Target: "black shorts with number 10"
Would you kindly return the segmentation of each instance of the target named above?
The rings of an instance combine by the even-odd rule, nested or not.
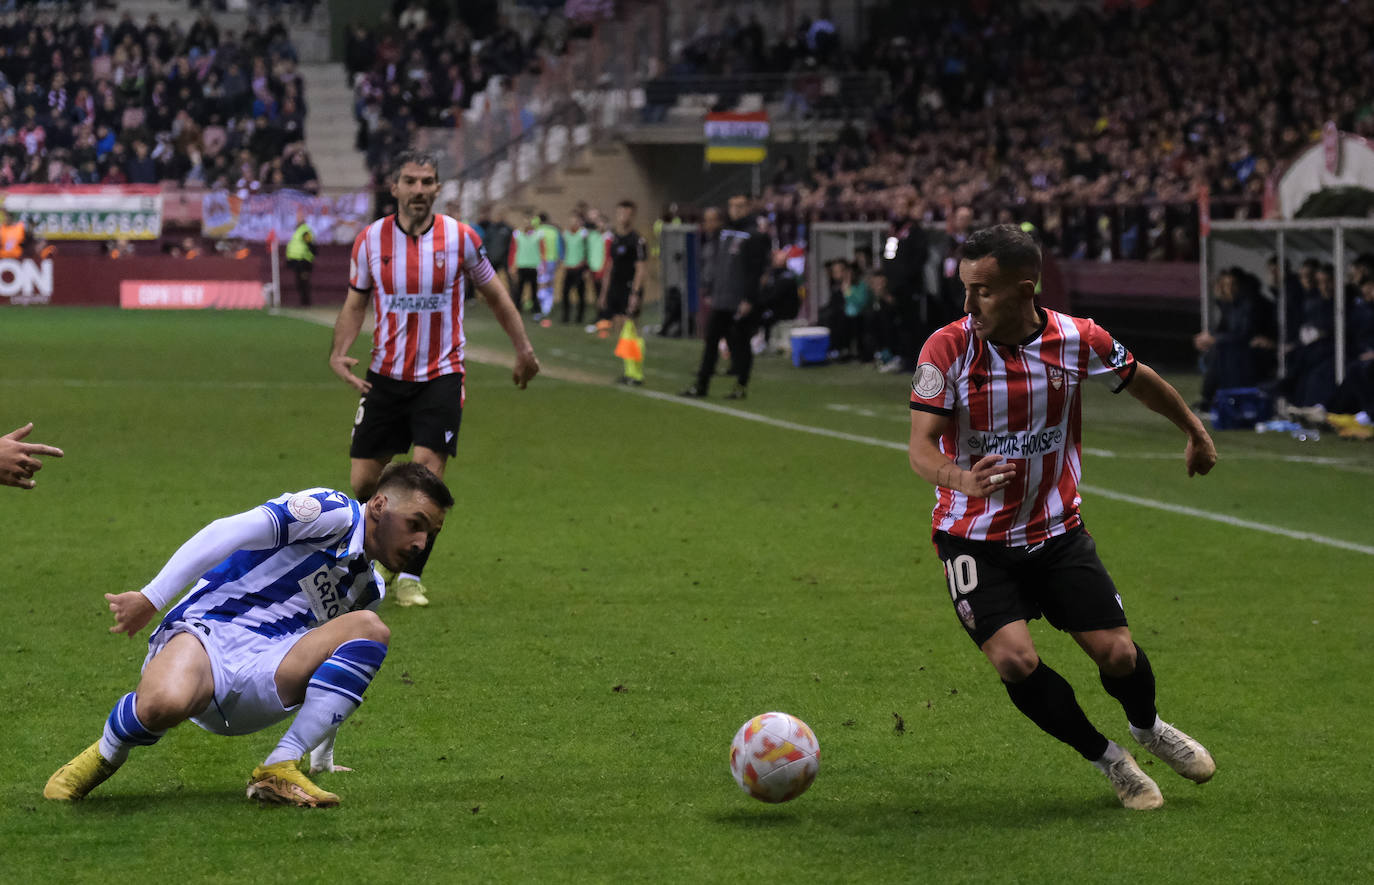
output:
[[[464,396],[464,376],[460,373],[447,374],[428,381],[414,382],[397,380],[369,371],[366,377],[372,388],[360,400],[353,427],[350,458],[381,459],[407,452],[413,444],[452,456],[456,454],[457,438],[462,416]]]
[[[943,566],[953,604],[967,633],[980,647],[1002,627],[1019,620],[1029,621],[1042,616],[1060,631],[1080,632],[1128,625],[1120,597],[1097,552],[1092,536],[1080,526],[1035,546],[1013,547],[994,542],[974,541],[936,531],[933,539]]]

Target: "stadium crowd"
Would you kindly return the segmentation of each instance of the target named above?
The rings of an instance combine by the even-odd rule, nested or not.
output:
[[[0,184],[151,184],[165,181],[249,191],[283,188],[314,190],[320,185],[303,143],[307,106],[286,21],[275,13],[264,27],[252,18],[244,32],[222,31],[205,12],[184,28],[180,21],[161,22],[155,13],[139,24],[127,11],[112,22],[101,11],[87,21],[75,15],[75,5],[38,8],[27,5],[0,21]]]
[[[1063,257],[1195,259],[1196,200],[1205,186],[1216,217],[1257,216],[1271,170],[1315,139],[1328,119],[1343,130],[1374,137],[1374,101],[1367,92],[1340,87],[1374,79],[1374,2],[1366,0],[1314,5],[1291,0],[1155,0],[1151,3],[1086,5],[1061,18],[1015,3],[925,4],[893,3],[874,14],[873,38],[860,45],[825,20],[802,20],[795,33],[766,35],[757,22],[727,15],[722,28],[704,29],[676,46],[665,76],[806,71],[822,77],[846,70],[882,70],[892,91],[854,110],[854,120],[807,166],[780,159],[765,199],[804,218],[883,220],[903,200],[914,197],[925,220],[941,220],[957,206],[972,207],[977,224],[992,223],[1003,213],[1035,224],[1044,243]]]
[[[376,22],[354,22],[348,27],[344,58],[345,68],[354,92],[354,115],[358,123],[357,150],[365,152],[368,166],[377,182],[383,178],[392,156],[412,143],[415,130],[422,127],[456,127],[462,125],[461,115],[494,77],[511,78],[528,71],[538,72],[543,52],[562,53],[567,36],[564,19],[548,16],[538,19],[538,26],[525,38],[496,13],[495,4],[458,4],[457,16],[446,4],[425,4],[417,0],[399,0]],[[532,123],[527,114],[521,126]]]

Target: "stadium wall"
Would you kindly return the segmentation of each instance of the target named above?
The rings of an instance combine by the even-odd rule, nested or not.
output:
[[[83,256],[59,256],[52,260],[52,293],[47,303],[60,306],[118,306],[120,302],[120,285],[123,280],[222,282],[250,282],[260,285],[270,279],[270,267],[265,256],[241,260],[215,256],[206,256],[190,260],[177,260],[158,255],[136,256],[114,260],[99,255]],[[6,298],[0,298],[0,305],[12,303]]]

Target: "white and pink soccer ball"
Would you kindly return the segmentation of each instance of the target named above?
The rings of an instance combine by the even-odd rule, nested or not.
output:
[[[742,790],[754,798],[770,803],[782,803],[796,798],[808,789],[818,772],[820,751],[816,736],[809,726],[797,717],[782,712],[769,712],[751,718],[738,730],[731,744],[730,765],[733,776]]]

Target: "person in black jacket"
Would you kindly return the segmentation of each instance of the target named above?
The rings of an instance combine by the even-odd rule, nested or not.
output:
[[[903,203],[895,217],[883,251],[883,269],[895,314],[897,338],[896,353],[880,369],[886,372],[914,370],[920,344],[929,333],[944,323],[943,312],[932,309],[925,281],[925,267],[928,257],[927,239],[916,212],[913,199]]]
[[[1239,268],[1230,268],[1218,276],[1215,293],[1219,316],[1214,329],[1200,332],[1194,336],[1194,345],[1201,355],[1204,372],[1199,410],[1210,410],[1217,389],[1248,387],[1272,377],[1277,337],[1274,309],[1260,292],[1259,280]]]
[[[768,269],[770,241],[754,222],[750,198],[742,193],[729,197],[728,204],[729,222],[718,233],[711,297],[711,309],[705,330],[703,351],[696,382],[681,392],[682,397],[706,397],[719,355],[719,342],[724,339],[729,347],[737,384],[726,399],[745,399],[754,357],[750,344],[758,318],[756,309],[763,280]]]

